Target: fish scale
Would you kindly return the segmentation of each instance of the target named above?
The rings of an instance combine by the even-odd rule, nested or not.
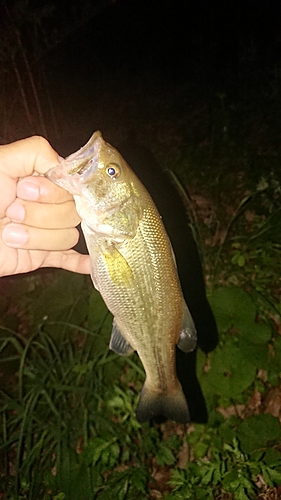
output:
[[[92,280],[114,317],[110,347],[120,354],[127,355],[136,350],[146,371],[146,380],[141,393],[137,409],[137,417],[140,422],[162,415],[177,421],[185,423],[189,421],[189,410],[181,386],[177,378],[175,366],[175,344],[186,353],[193,350],[196,344],[196,333],[193,321],[184,300],[178,276],[172,247],[159,214],[149,194],[117,150],[104,141],[100,132],[96,132],[85,146],[67,158],[59,165],[47,173],[47,177],[73,194],[78,212],[82,219],[82,227],[92,263]]]

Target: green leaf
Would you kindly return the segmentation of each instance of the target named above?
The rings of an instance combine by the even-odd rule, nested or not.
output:
[[[121,448],[119,444],[116,442],[115,444],[114,442],[110,448],[110,455],[109,466],[112,468],[120,463]]]
[[[244,453],[251,453],[256,450],[260,448],[265,447],[274,442],[279,442],[281,433],[281,426],[278,419],[268,414],[262,414],[250,417],[242,422],[237,431],[237,436],[240,441],[242,449]]]
[[[112,444],[116,442],[116,438],[111,439],[109,441],[99,437],[92,437],[85,450],[83,459],[86,460],[87,465],[94,465],[100,460],[108,462],[108,458],[109,456],[108,451],[110,452]],[[106,453],[104,454],[105,449]]]
[[[280,485],[281,483],[281,472],[280,470],[272,469],[267,468],[267,472],[270,477],[270,478],[274,484]],[[279,468],[281,468],[281,464],[280,462]]]
[[[246,360],[253,364],[257,369],[261,369],[266,370],[268,369],[268,360],[269,352],[268,347],[265,343],[263,344],[258,344],[252,343],[245,338],[239,342],[239,347],[241,354],[244,358]]]
[[[247,325],[244,330],[241,327],[241,337],[243,333],[245,337],[245,338],[248,342],[252,342],[254,344],[260,344],[258,343],[267,344],[270,340],[272,335],[272,331],[270,326],[266,324],[261,323],[257,323],[256,321],[252,323],[247,323]]]
[[[222,482],[223,486],[223,487],[226,491],[228,490],[235,491],[238,487],[240,483],[241,478],[239,478],[239,475],[237,470],[235,469],[231,469],[233,470],[228,471],[225,475]]]
[[[194,457],[198,459],[198,458],[202,458],[205,457],[206,454],[210,446],[210,445],[200,441],[196,443],[193,450],[194,454]]]
[[[240,267],[243,267],[245,265],[246,261],[245,255],[240,252],[235,252],[231,260],[232,264],[236,264]]]
[[[217,464],[212,464],[211,462],[207,462],[200,472],[202,479],[201,481],[202,485],[207,485],[211,483],[214,475],[217,470]],[[218,480],[221,480],[221,476],[220,479]]]
[[[198,374],[203,390],[205,394],[216,394],[222,397],[234,398],[238,396],[247,388],[251,385],[254,380],[256,372],[255,364],[249,359],[245,358],[244,354],[236,345],[233,341],[229,341],[225,346],[219,347],[209,355],[210,367],[206,374],[202,367]]]
[[[273,483],[270,475],[269,472],[270,469],[266,467],[261,464],[260,469],[261,474],[266,484],[270,486],[273,486]]]
[[[281,471],[281,451],[280,451],[275,448],[270,448],[268,449],[267,449],[265,454],[263,458],[263,462],[268,466],[271,467],[279,465]]]
[[[246,324],[250,324],[255,322],[256,312],[256,308],[248,293],[237,287],[221,287],[214,290],[214,292],[209,296],[209,300],[217,321],[219,331],[224,332],[228,330],[234,325],[237,327],[242,327]]]
[[[64,500],[66,499],[66,495],[62,492],[57,495],[54,496],[56,497],[53,497],[53,500]]]
[[[249,495],[245,493],[244,488],[241,484],[234,493],[234,499],[237,500],[249,500],[249,496]],[[249,491],[248,493],[253,493],[253,491]],[[252,498],[252,494],[251,496],[250,498]]]
[[[171,449],[167,447],[163,444],[160,448],[160,449],[156,456],[156,460],[158,464],[163,466],[166,465],[170,465],[174,464],[176,460],[174,454]]]

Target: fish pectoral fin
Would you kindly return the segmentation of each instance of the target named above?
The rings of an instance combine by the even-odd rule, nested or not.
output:
[[[114,285],[121,287],[131,287],[134,283],[134,279],[132,270],[129,264],[125,258],[115,246],[111,246],[108,251],[104,251],[103,256],[104,261],[108,274]]]
[[[190,352],[194,350],[196,346],[197,342],[197,335],[195,326],[189,310],[185,304],[184,309],[184,315],[182,328],[180,334],[179,341],[178,339],[177,346],[184,352]]]
[[[114,319],[113,324],[113,325],[109,348],[119,355],[127,356],[131,354],[134,350],[132,347],[126,340],[121,333]]]

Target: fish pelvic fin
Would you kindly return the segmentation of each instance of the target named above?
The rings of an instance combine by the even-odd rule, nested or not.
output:
[[[114,318],[112,332],[110,341],[109,348],[119,355],[126,356],[130,355],[134,350],[132,347],[123,336],[118,327]]]
[[[177,345],[179,349],[186,353],[193,351],[195,349],[197,342],[197,335],[195,326],[191,315],[185,303],[184,304],[184,314],[182,327]]]
[[[179,381],[175,389],[175,390],[165,393],[159,393],[148,388],[145,384],[142,390],[136,412],[136,417],[139,423],[143,423],[156,417],[161,416],[179,423],[186,423],[190,422],[190,416],[188,406]]]

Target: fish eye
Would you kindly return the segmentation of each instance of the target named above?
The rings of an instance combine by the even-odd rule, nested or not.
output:
[[[120,166],[114,163],[109,163],[106,168],[106,172],[111,178],[115,179],[120,176],[121,170]]]

